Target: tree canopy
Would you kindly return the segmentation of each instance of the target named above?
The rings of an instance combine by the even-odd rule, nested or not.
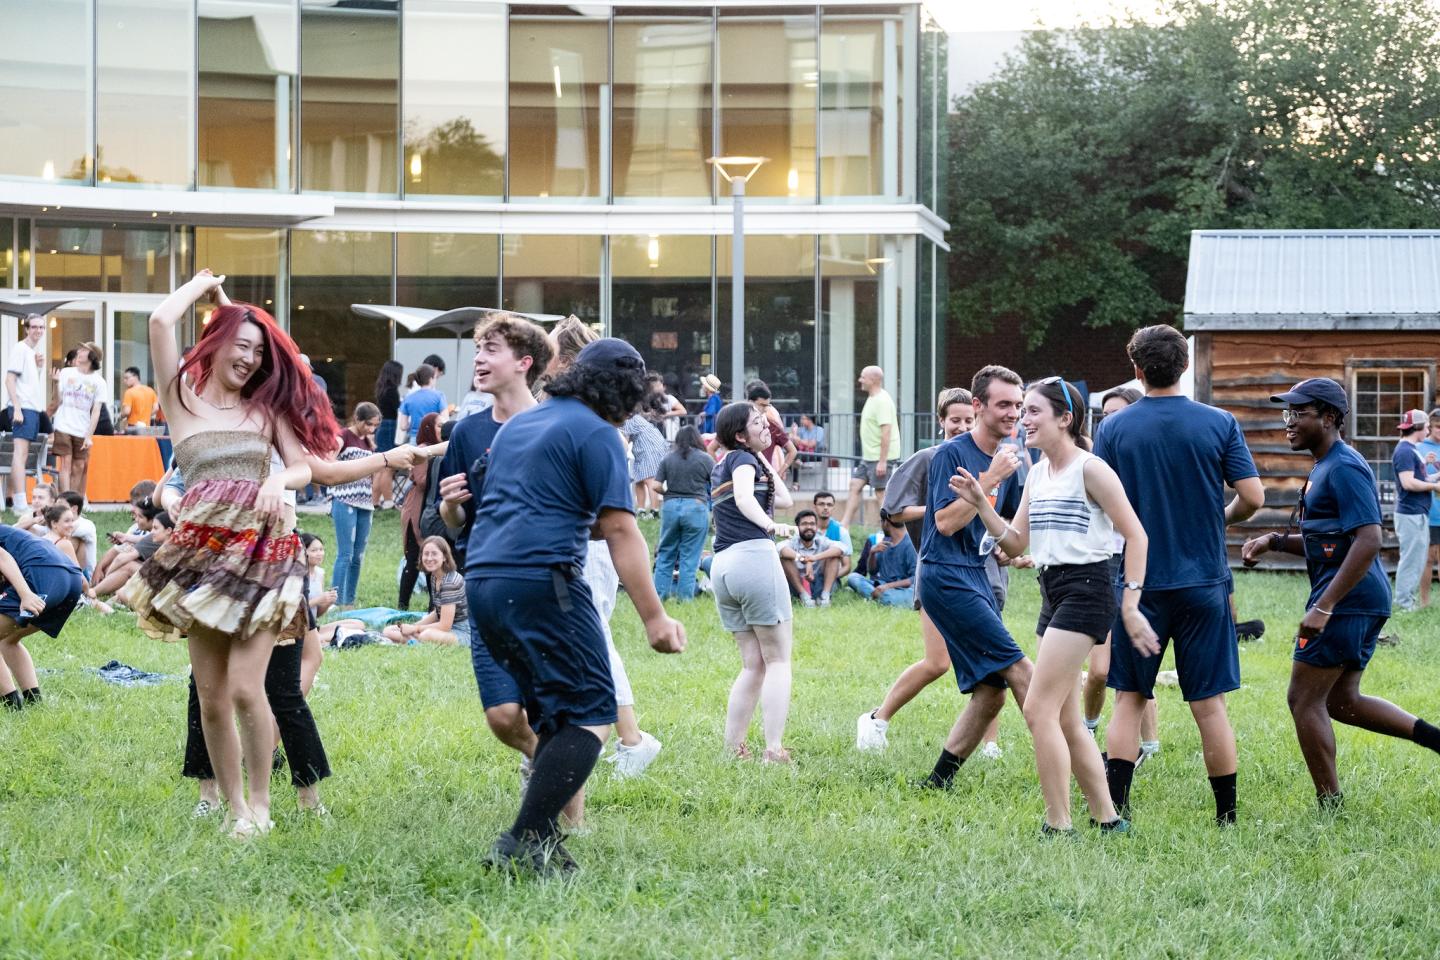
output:
[[[1223,228],[1407,228],[1440,226],[1440,18],[1428,5],[1402,0],[1166,0],[1158,22],[1121,21],[1071,31],[1030,33],[994,78],[957,99],[950,121],[951,318],[961,330],[975,332],[1008,323],[1036,348],[1053,324],[1067,319],[1095,327],[1179,321],[1190,230]]]

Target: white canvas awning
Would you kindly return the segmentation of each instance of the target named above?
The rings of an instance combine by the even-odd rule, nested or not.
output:
[[[550,325],[563,318],[559,315],[529,314],[489,307],[460,307],[445,311],[394,305],[352,304],[352,311],[363,317],[392,321],[411,334],[436,331],[450,332],[459,337],[470,333],[478,323],[491,314],[500,313],[509,313],[526,318],[542,325]]]

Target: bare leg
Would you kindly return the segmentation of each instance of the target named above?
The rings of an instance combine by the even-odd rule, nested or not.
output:
[[[887,693],[881,706],[875,713],[876,718],[887,722],[922,690],[949,671],[951,663],[943,638],[923,608],[920,613],[921,632],[924,645],[924,658],[905,669]]]
[[[1287,695],[1287,701],[1295,725],[1298,742],[1319,798],[1334,796],[1341,793],[1335,761],[1336,748],[1332,722],[1327,702],[1336,683],[1344,671],[1344,667],[1322,668],[1299,662],[1292,662],[1292,673]]]
[[[822,574],[823,578],[823,583],[822,592],[827,595],[832,593],[836,582],[842,560],[836,558],[826,561],[822,564],[823,570]]]
[[[1139,724],[1139,735],[1141,740],[1151,742],[1158,742],[1159,738],[1158,727],[1158,701],[1154,699],[1146,700]]]
[[[787,557],[782,557],[781,562],[784,573],[791,590],[797,595],[803,598],[809,596],[808,589],[803,583],[800,577],[798,565],[794,560]]]
[[[1104,644],[1094,645],[1089,655],[1089,668],[1085,682],[1083,703],[1085,720],[1098,721],[1103,710],[1106,696],[1106,684],[1110,659],[1110,638],[1108,635]]]
[[[520,704],[512,703],[499,705],[485,710],[486,723],[500,742],[516,750],[526,757],[533,757],[537,742],[537,737],[529,725],[525,710]]]
[[[1208,775],[1212,777],[1223,776],[1235,773],[1237,768],[1237,756],[1233,730],[1228,720],[1224,694],[1213,697],[1191,702],[1190,707],[1200,733],[1204,758]]]
[[[949,733],[943,749],[962,760],[968,757],[980,743],[982,734],[1002,709],[1004,701],[1004,690],[983,684],[977,686]]]
[[[188,643],[193,674],[200,704],[201,722],[206,748],[210,758],[219,791],[234,817],[250,819],[251,813],[246,803],[241,778],[241,743],[234,724],[234,707],[229,691],[227,651],[219,640],[190,637]]]
[[[790,708],[792,679],[791,661],[792,639],[792,622],[787,620],[770,626],[752,626],[765,666],[760,698],[763,729],[767,753],[780,754],[783,750],[783,736]]]
[[[1060,721],[1069,749],[1071,768],[1085,798],[1092,818],[1100,824],[1112,823],[1118,816],[1110,793],[1103,761],[1098,745],[1086,726],[1081,715],[1079,686],[1073,688],[1061,711]]]
[[[1071,732],[1062,721],[1062,708],[1075,701],[1080,668],[1094,645],[1092,638],[1078,633],[1050,628],[1042,638],[1031,684],[1025,698],[1023,712],[1033,740],[1038,773],[1045,804],[1045,821],[1052,827],[1063,830],[1071,828],[1070,801],[1071,753],[1080,744],[1071,742]],[[1094,740],[1085,735],[1094,757],[1090,788],[1086,795],[1093,808],[1098,801],[1104,814],[1103,823],[1115,819],[1102,776],[1098,773],[1099,755]],[[1102,788],[1097,796],[1094,792],[1096,775]],[[1079,733],[1086,734],[1082,722]]]
[[[9,485],[11,496],[17,508],[24,499],[25,481],[25,471],[28,458],[29,440],[13,439],[11,467],[9,478]]]
[[[1147,699],[1135,691],[1116,691],[1111,719],[1107,729],[1107,748],[1110,758],[1134,762],[1138,759],[1139,749],[1141,716],[1146,710]]]
[[[270,799],[271,759],[275,744],[275,725],[264,687],[264,680],[275,642],[274,633],[263,632],[246,639],[232,639],[228,649],[227,686],[239,721],[240,741],[249,788],[248,809],[261,824],[269,819]]]
[[[29,653],[22,640],[37,630],[34,626],[21,627],[8,617],[0,616],[0,655],[9,674],[13,675],[14,685],[10,685],[10,677],[0,671],[0,695],[9,694],[16,689],[29,690],[38,687],[38,678]]]
[[[850,483],[849,494],[845,505],[845,509],[840,522],[842,527],[849,527],[855,514],[860,506],[861,497],[865,484],[865,479],[852,477]]]
[[[999,729],[999,715],[998,712],[984,732],[984,741],[988,743],[998,741]]]
[[[57,483],[60,493],[75,489],[71,486],[71,457],[67,455],[56,455],[56,463]]]
[[[1337,721],[1377,733],[1410,741],[1417,718],[1385,699],[1363,695],[1359,689],[1363,671],[1347,670],[1339,678],[1330,694],[1327,706],[1330,714]]]
[[[767,668],[761,654],[759,641],[753,629],[734,633],[741,660],[741,669],[732,685],[729,697],[724,739],[726,749],[733,752],[739,750],[745,741],[749,726],[759,699]]]
[[[638,745],[641,741],[641,733],[636,717],[633,705],[617,706],[617,720],[615,726],[616,735],[620,743],[629,746]]]
[[[311,629],[306,632],[301,657],[301,693],[307,698],[323,660],[319,630]]]

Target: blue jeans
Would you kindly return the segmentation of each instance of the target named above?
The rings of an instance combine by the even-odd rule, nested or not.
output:
[[[336,559],[332,576],[332,586],[337,592],[337,604],[346,606],[353,605],[372,520],[373,510],[357,508],[338,500],[333,500],[331,513],[335,528],[336,540]]]
[[[908,608],[913,607],[914,593],[913,587],[897,588],[889,588],[879,596],[877,602],[886,606],[896,606]],[[846,579],[846,583],[862,597],[867,600],[874,599],[875,586],[868,578],[856,573],[851,573]]]
[[[654,579],[657,592],[663,601],[673,594],[681,600],[693,600],[696,592],[696,574],[705,537],[709,528],[710,512],[707,504],[691,499],[667,499],[662,503],[660,533],[654,569]],[[672,575],[678,564],[678,587],[673,582]]]

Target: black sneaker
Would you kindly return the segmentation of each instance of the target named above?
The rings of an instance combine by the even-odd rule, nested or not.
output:
[[[1263,638],[1265,631],[1264,621],[1257,619],[1236,623],[1236,631],[1238,640],[1242,642],[1254,642]]]
[[[518,840],[507,832],[498,837],[482,863],[485,868],[510,873],[532,872],[543,876],[552,875],[569,875],[578,870],[578,866],[558,838],[547,841],[532,839]]]
[[[1040,830],[1040,837],[1043,839],[1073,839],[1077,837],[1078,833],[1073,827],[1065,829],[1056,828],[1046,822],[1042,819]]]
[[[1091,817],[1091,824],[1098,827],[1102,833],[1109,834],[1127,834],[1131,832],[1132,826],[1129,820],[1123,817],[1117,816],[1114,820],[1104,823],[1099,823]]]
[[[284,769],[286,762],[286,758],[281,748],[277,746],[272,753],[272,775],[276,774]]]

